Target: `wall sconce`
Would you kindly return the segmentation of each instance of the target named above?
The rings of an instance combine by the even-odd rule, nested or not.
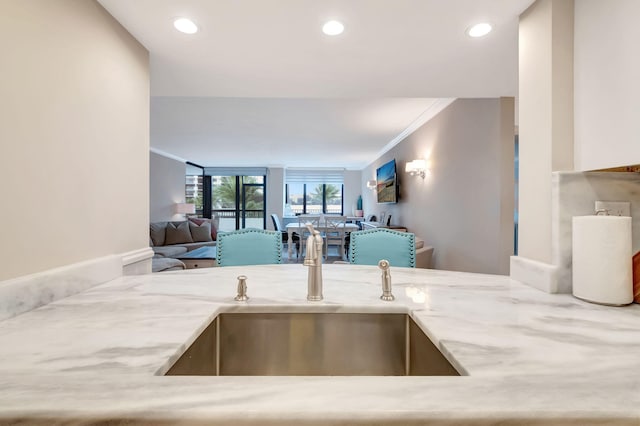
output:
[[[426,175],[427,168],[426,164],[426,160],[422,159],[417,159],[406,163],[405,170],[408,173],[413,176],[419,175],[423,180]]]
[[[368,180],[367,183],[367,188],[372,190],[377,188],[377,184],[376,180]]]
[[[175,203],[174,206],[176,215],[177,214],[182,214],[186,216],[188,214],[194,214],[195,212],[195,204],[183,203]]]

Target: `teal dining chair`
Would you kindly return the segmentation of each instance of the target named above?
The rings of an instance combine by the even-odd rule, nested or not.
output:
[[[391,266],[400,267],[408,267],[415,268],[415,235],[412,233],[397,231],[385,228],[378,228],[367,230],[350,232],[350,264],[377,265],[382,258],[388,260]]]
[[[219,266],[259,265],[264,264],[282,264],[282,237],[280,232],[251,228],[245,229],[227,232],[219,232],[217,236],[217,262]]]

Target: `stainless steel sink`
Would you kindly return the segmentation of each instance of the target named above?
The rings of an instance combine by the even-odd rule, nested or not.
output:
[[[275,375],[354,376],[460,375],[408,315],[400,314],[310,313],[229,313],[219,315],[173,365],[165,375],[204,375],[271,376]]]

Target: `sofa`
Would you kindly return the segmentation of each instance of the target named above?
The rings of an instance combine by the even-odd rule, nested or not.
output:
[[[424,245],[424,240],[416,236],[415,240],[415,244],[416,250],[415,254],[416,258],[416,267],[428,269],[432,268],[432,260],[434,249],[434,247]]]
[[[188,218],[188,220],[182,221],[150,222],[150,246],[154,252],[154,256],[152,260],[152,272],[185,269],[185,265],[176,258],[185,253],[201,247],[216,245],[218,219],[194,218]]]

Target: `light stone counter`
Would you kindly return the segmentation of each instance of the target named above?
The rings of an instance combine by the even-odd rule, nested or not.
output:
[[[306,302],[306,267],[293,265],[216,268],[123,277],[0,323],[0,424],[89,424],[112,420],[112,424],[231,424],[238,425],[281,424],[509,424],[640,425],[640,305],[614,308],[585,303],[568,295],[549,295],[511,280],[507,277],[417,269],[391,269],[396,302],[381,302],[380,272],[376,266],[324,265],[324,302]],[[276,312],[407,312],[465,377],[195,377],[162,375],[218,313],[235,311]],[[248,275],[249,303],[235,303],[236,275]]]

